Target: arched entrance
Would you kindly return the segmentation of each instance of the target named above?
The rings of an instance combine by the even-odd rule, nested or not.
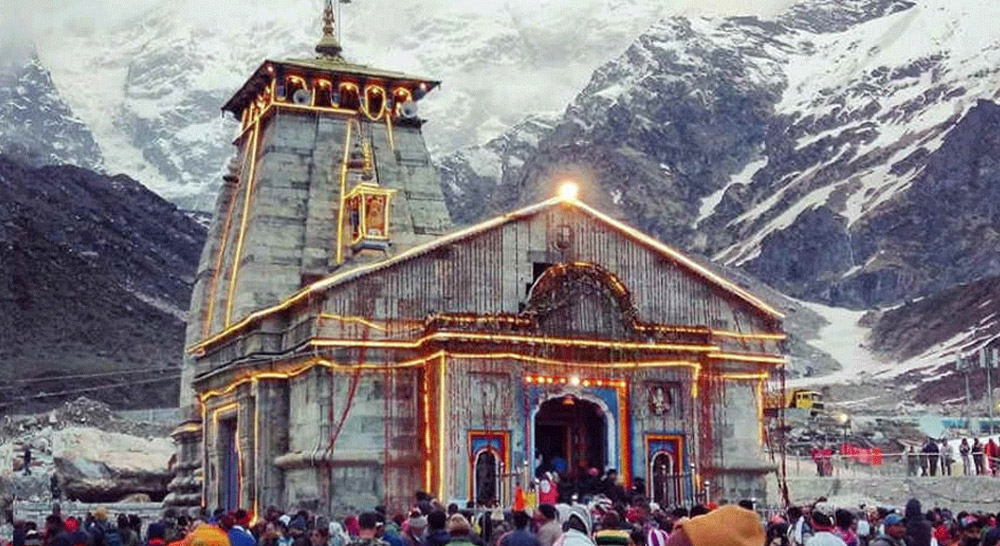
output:
[[[499,460],[494,452],[490,449],[483,449],[475,456],[473,484],[473,498],[478,502],[483,503],[487,503],[500,500],[499,484],[501,471],[500,472]]]
[[[587,469],[596,468],[603,471],[608,463],[608,424],[605,412],[598,404],[570,394],[543,401],[534,417],[534,445],[536,453],[536,475],[553,470],[565,478],[575,480],[583,477]]]
[[[682,477],[677,473],[674,459],[672,455],[664,450],[654,454],[650,462],[649,475],[651,479],[650,487],[651,498],[661,506],[678,506],[682,500]]]

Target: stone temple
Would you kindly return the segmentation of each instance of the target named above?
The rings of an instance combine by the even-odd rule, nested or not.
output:
[[[172,433],[179,449],[168,504],[251,509],[258,513],[270,505],[336,514],[381,504],[402,509],[419,489],[446,501],[509,499],[518,484],[527,490],[539,468],[559,468],[569,480],[591,469],[617,468],[626,486],[639,486],[662,504],[688,504],[704,497],[765,498],[764,477],[774,469],[765,456],[764,393],[784,363],[782,315],[768,304],[694,260],[586,204],[571,185],[552,198],[457,231],[450,223],[437,174],[424,143],[418,105],[438,84],[435,80],[346,62],[334,34],[332,8],[327,1],[324,34],[313,59],[265,60],[222,109],[240,120],[233,159],[219,196],[191,298],[181,402],[186,418]]]

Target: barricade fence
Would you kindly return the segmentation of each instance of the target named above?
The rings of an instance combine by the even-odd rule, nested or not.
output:
[[[697,487],[695,474],[688,472],[684,473],[655,473],[646,483],[649,499],[663,506],[684,506],[689,507],[710,501],[709,493],[703,488]],[[530,477],[525,468],[514,472],[503,472],[499,477],[498,499],[502,506],[512,506],[515,500],[515,490],[520,486],[524,492],[528,492],[534,482]],[[574,495],[574,481],[565,481],[558,484],[561,491],[568,491]],[[525,495],[527,504],[534,506],[538,502],[537,493]]]
[[[876,476],[919,477],[923,476],[934,477],[986,475],[1000,477],[1000,457],[973,456],[963,457],[959,455],[947,458],[932,454],[899,452],[895,453],[882,453],[881,451],[849,452],[841,453],[798,455],[786,455],[786,474],[789,478],[802,477],[863,477]]]

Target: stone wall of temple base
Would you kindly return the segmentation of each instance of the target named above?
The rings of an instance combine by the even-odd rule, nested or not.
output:
[[[774,474],[769,474],[763,469],[748,469],[744,470],[730,469],[715,469],[705,474],[710,480],[711,501],[718,501],[722,499],[733,502],[745,499],[753,499],[759,504],[774,504],[780,502],[780,496],[773,495],[768,487],[767,480]]]
[[[956,512],[962,510],[978,510],[995,511],[1000,501],[1000,478],[987,476],[953,476],[949,477],[861,477],[839,478],[833,477],[789,478],[788,483],[790,499],[793,504],[813,503],[818,497],[826,497],[833,503],[844,506],[856,506],[860,504],[903,507],[909,499],[914,498],[920,500],[925,510],[935,507],[949,508]],[[767,480],[769,499],[779,500],[777,481],[772,474]]]
[[[286,493],[290,507],[298,509],[308,509],[336,517],[371,509],[375,506],[383,503],[381,486],[383,481],[382,469],[379,465],[367,465],[345,466],[334,468],[307,468],[291,469],[285,473]]]

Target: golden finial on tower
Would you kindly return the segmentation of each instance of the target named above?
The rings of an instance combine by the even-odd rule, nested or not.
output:
[[[323,18],[323,35],[315,50],[321,57],[332,58],[339,58],[342,50],[341,46],[335,32],[335,22],[333,4],[333,0],[325,0],[325,4]]]

